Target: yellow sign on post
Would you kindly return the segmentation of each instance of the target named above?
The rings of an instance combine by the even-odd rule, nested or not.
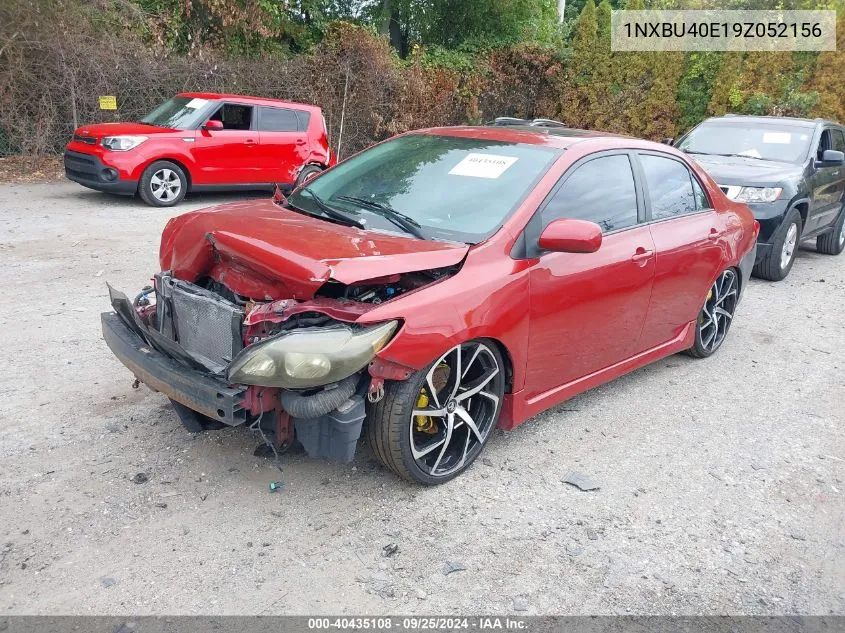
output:
[[[117,110],[116,96],[99,96],[99,106],[101,110]]]

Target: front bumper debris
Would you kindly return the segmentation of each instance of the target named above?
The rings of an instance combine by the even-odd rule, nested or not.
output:
[[[243,407],[244,389],[237,388],[192,369],[156,350],[131,329],[118,314],[110,312],[100,315],[104,340],[117,358],[144,384],[195,411],[231,426],[243,424],[247,419],[247,412]]]
[[[293,429],[309,456],[348,463],[353,460],[366,414],[365,398],[370,381],[361,379],[353,392],[333,409],[320,416],[302,418],[289,414],[281,404],[277,388],[230,385],[198,360],[197,354],[145,324],[126,295],[108,286],[114,312],[101,313],[103,338],[113,353],[141,382],[171,399],[180,417],[187,412],[177,409],[181,406],[230,426],[256,422],[265,430],[276,437],[279,446],[293,439]],[[281,425],[290,429],[290,434],[280,432]],[[175,316],[171,313],[165,323],[170,323]],[[192,425],[198,430],[203,427],[200,423]],[[157,300],[156,306],[165,304]]]

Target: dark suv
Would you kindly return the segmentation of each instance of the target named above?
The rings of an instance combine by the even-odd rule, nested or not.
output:
[[[711,175],[730,199],[746,203],[750,207],[761,226],[754,275],[776,282],[786,277],[793,264],[800,241],[815,237],[817,251],[837,256],[845,247],[845,212],[843,206],[845,185],[845,128],[831,121],[780,117],[727,116],[707,119],[674,143],[676,147],[692,155]]]

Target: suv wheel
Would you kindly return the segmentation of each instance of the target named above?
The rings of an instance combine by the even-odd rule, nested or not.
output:
[[[188,184],[186,175],[182,168],[170,161],[156,161],[147,167],[142,174],[139,185],[139,192],[142,199],[149,205],[159,207],[172,207],[182,200],[187,192]]]
[[[295,182],[294,189],[299,187],[323,171],[323,169],[316,165],[305,165],[301,170]]]
[[[753,272],[755,276],[772,281],[780,281],[788,275],[793,265],[800,242],[800,238],[803,224],[801,217],[797,209],[791,209],[787,214],[777,237],[772,244],[770,252],[764,259],[755,265]]]
[[[816,243],[818,252],[830,255],[838,255],[845,250],[845,208],[843,208],[831,232],[817,237]]]

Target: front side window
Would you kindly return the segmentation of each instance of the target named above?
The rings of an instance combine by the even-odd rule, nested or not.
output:
[[[587,220],[597,223],[605,233],[637,225],[637,200],[631,164],[628,155],[612,155],[593,159],[577,167],[553,196],[543,210],[543,226],[556,219],[571,218]]]
[[[225,130],[250,130],[252,121],[253,106],[225,103],[208,119],[222,121]]]
[[[807,157],[813,132],[813,128],[779,122],[761,123],[744,120],[723,119],[707,120],[695,128],[679,142],[678,148],[690,154],[726,156],[782,162],[801,163]]]
[[[195,129],[203,120],[203,113],[207,110],[206,106],[211,102],[205,99],[180,96],[176,96],[163,103],[141,119],[141,123],[176,129]]]
[[[652,155],[641,154],[639,158],[644,172],[651,206],[651,215],[653,220],[665,219],[689,214],[695,212],[699,207],[693,187],[692,177],[686,166],[676,160]]]
[[[561,150],[539,145],[449,135],[411,134],[384,142],[354,156],[314,179],[291,195],[289,201],[293,207],[321,217],[328,215],[331,209],[337,210],[374,229],[401,232],[396,213],[416,224],[427,238],[477,243],[492,235],[527,195],[560,154]],[[320,202],[331,207],[328,213],[320,208]]]
[[[845,152],[845,139],[841,130],[835,129],[826,130],[830,135],[830,145],[829,149],[832,149],[838,151]]]

